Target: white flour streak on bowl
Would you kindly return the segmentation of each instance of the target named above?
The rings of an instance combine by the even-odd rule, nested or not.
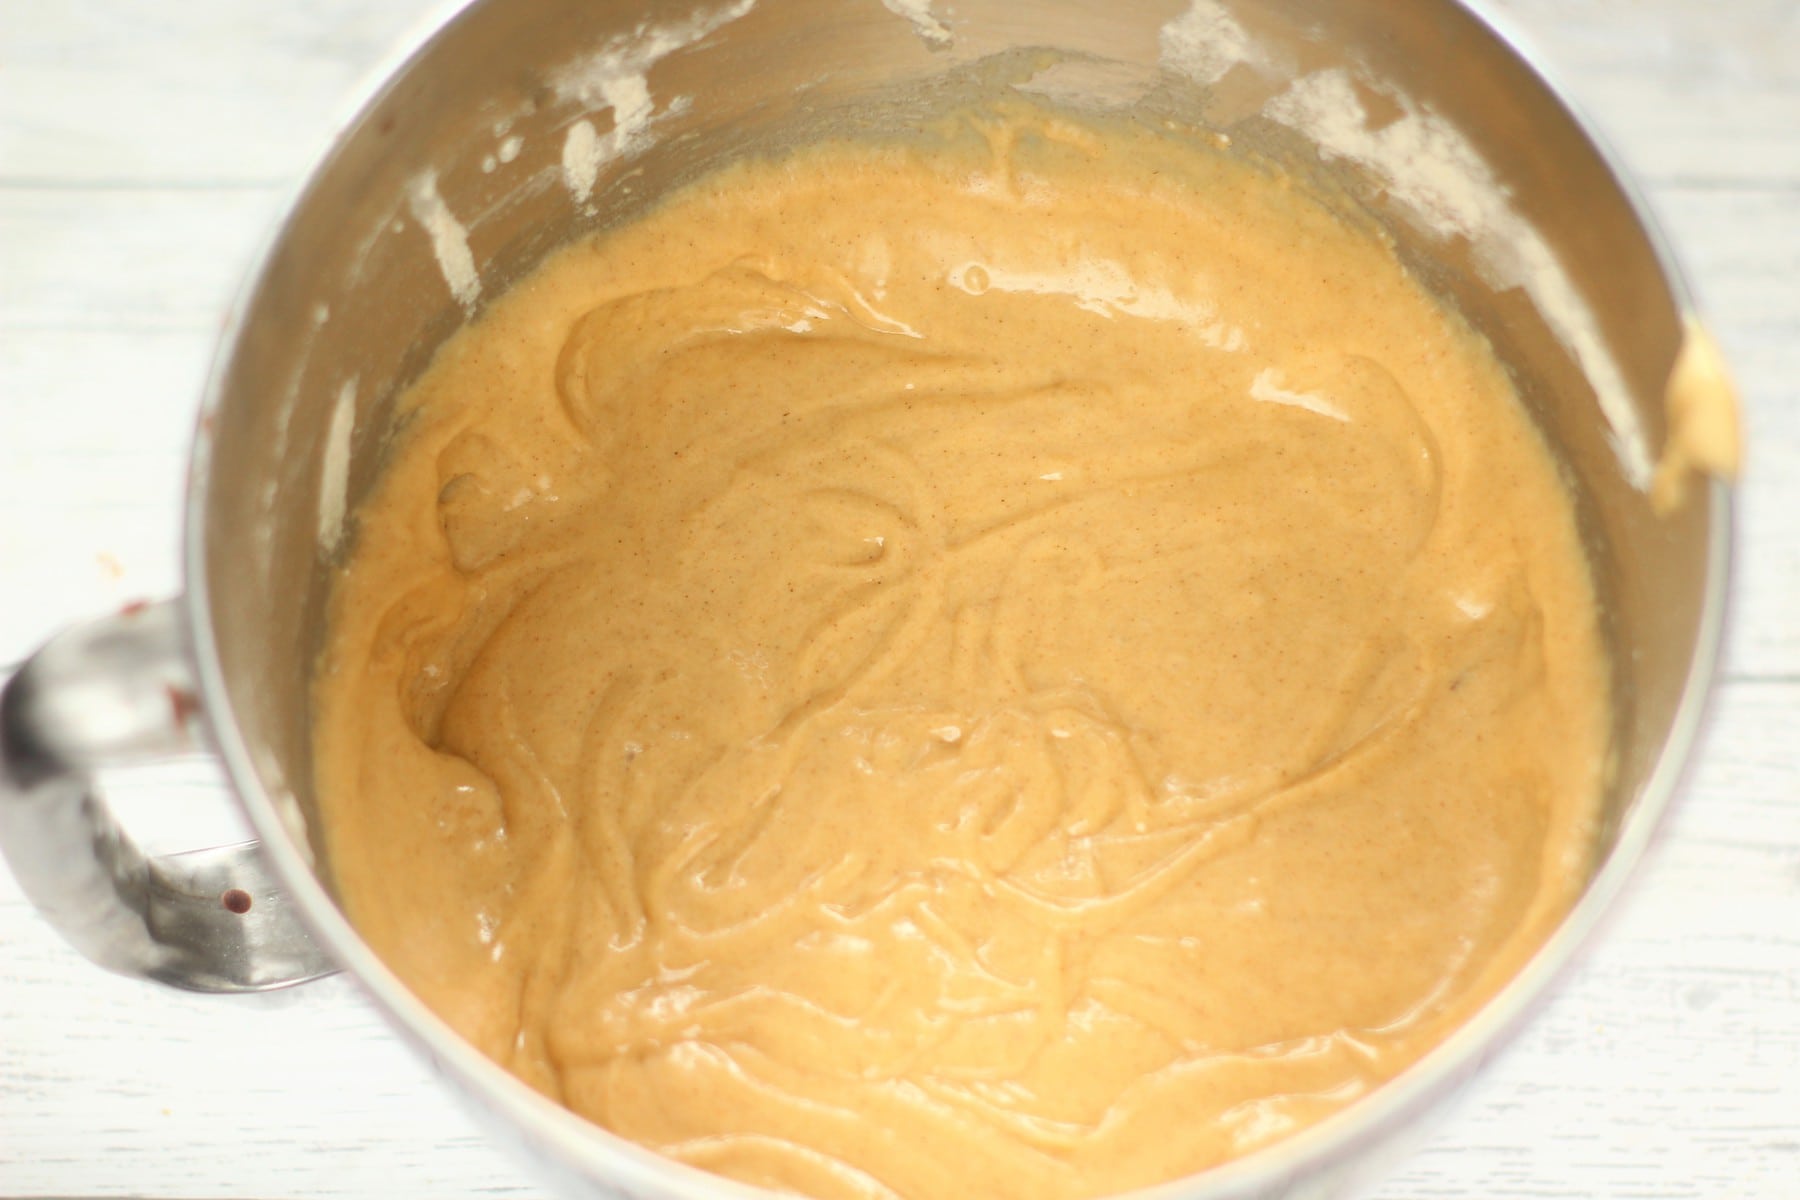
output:
[[[1255,62],[1257,57],[1252,38],[1217,0],[1192,0],[1187,11],[1164,25],[1159,32],[1159,62],[1165,69],[1184,75],[1202,85],[1216,83],[1235,65]]]
[[[894,14],[907,20],[913,27],[918,36],[929,45],[940,48],[949,46],[953,40],[951,32],[946,23],[932,12],[930,0],[882,0],[884,7]]]
[[[442,275],[453,296],[466,311],[472,312],[480,296],[480,282],[464,227],[456,220],[438,190],[436,172],[427,170],[414,176],[408,184],[408,201],[412,214],[429,237]]]
[[[564,183],[578,205],[585,205],[589,200],[602,163],[609,157],[593,124],[582,118],[568,128],[562,151],[562,171]],[[615,133],[621,127],[615,125]]]
[[[559,102],[576,106],[585,114],[611,110],[612,126],[603,136],[589,120],[578,119],[567,128],[562,157],[564,181],[579,205],[587,203],[601,168],[608,162],[644,149],[656,113],[647,78],[648,71],[660,60],[699,41],[712,32],[749,12],[756,0],[738,0],[715,11],[697,14],[684,21],[653,27],[642,23],[630,34],[610,38],[601,49],[550,72],[548,81]]]
[[[1647,440],[1620,368],[1605,343],[1591,309],[1540,232],[1518,212],[1482,157],[1454,125],[1398,93],[1389,97],[1402,109],[1401,117],[1373,130],[1348,70],[1336,68],[1302,76],[1263,107],[1263,115],[1308,137],[1325,159],[1346,159],[1367,169],[1420,229],[1439,239],[1467,238],[1483,278],[1496,289],[1519,287],[1527,293],[1553,333],[1584,371],[1607,423],[1609,441],[1627,479],[1641,491],[1649,488],[1653,471]]]
[[[331,414],[322,457],[318,509],[318,543],[321,555],[328,558],[334,553],[341,538],[348,499],[348,478],[356,411],[357,377],[352,377],[341,386]]]

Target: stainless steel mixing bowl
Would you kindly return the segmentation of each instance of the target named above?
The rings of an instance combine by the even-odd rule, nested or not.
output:
[[[1671,256],[1618,168],[1509,38],[1453,0],[964,0],[702,0],[693,6],[596,0],[479,0],[445,20],[387,77],[326,153],[276,232],[231,318],[201,415],[191,471],[185,596],[85,625],[50,642],[5,689],[0,839],[25,889],[76,946],[110,968],[211,991],[279,987],[338,967],[355,973],[398,1030],[497,1131],[570,1195],[697,1196],[744,1191],[621,1142],[532,1092],[459,1040],[366,947],[335,905],[311,816],[307,681],[343,515],[370,486],[393,399],[449,335],[556,246],[623,216],[723,158],[841,130],[900,131],[959,96],[1021,88],[1053,103],[1196,130],[1283,163],[1387,231],[1405,261],[1491,341],[1565,462],[1603,594],[1617,674],[1616,758],[1600,865],[1573,913],[1514,982],[1446,1044],[1366,1101],[1266,1151],[1146,1194],[1203,1198],[1340,1195],[1373,1177],[1524,1020],[1626,880],[1669,799],[1697,724],[1719,639],[1730,525],[1727,489],[1714,483],[1665,516],[1647,500],[1647,469],[1667,438],[1663,391],[1693,311]],[[89,778],[96,765],[167,750],[203,723],[263,844],[147,859],[113,821]]]

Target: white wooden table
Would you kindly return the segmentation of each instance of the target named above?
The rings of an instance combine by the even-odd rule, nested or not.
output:
[[[1383,1200],[1551,1197],[1800,1197],[1800,0],[1505,0],[1496,4],[1615,138],[1673,231],[1744,385],[1750,441],[1731,641],[1711,727],[1685,796],[1631,894],[1563,993],[1438,1139],[1380,1191]],[[0,0],[0,667],[16,661],[59,622],[177,589],[177,507],[188,428],[224,303],[284,193],[347,105],[355,83],[431,5],[422,0]],[[296,1197],[538,1195],[529,1178],[488,1146],[342,978],[263,998],[206,999],[112,977],[78,960],[32,912],[0,869],[0,1196]],[[230,826],[214,770],[199,760],[140,775],[125,789],[179,815],[172,842]]]

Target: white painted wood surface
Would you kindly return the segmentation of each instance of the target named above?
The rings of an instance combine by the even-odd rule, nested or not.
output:
[[[1504,0],[1496,6],[1613,136],[1676,237],[1745,388],[1751,454],[1742,496],[1738,582],[1726,674],[1689,788],[1631,894],[1565,990],[1435,1141],[1377,1193],[1385,1200],[1554,1197],[1781,1198],[1800,1196],[1800,9],[1796,0]],[[0,0],[0,665],[16,661],[60,621],[177,588],[177,509],[187,431],[221,311],[259,234],[364,74],[430,6],[425,0]],[[342,978],[260,999],[200,998],[111,977],[74,957],[0,874],[0,1196],[368,1197],[538,1195],[524,1172],[490,1148]],[[153,798],[174,842],[230,826],[215,770],[196,760],[121,780],[124,793]]]

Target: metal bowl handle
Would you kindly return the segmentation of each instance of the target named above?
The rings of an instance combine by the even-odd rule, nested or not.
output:
[[[144,604],[67,630],[44,645],[0,690],[0,846],[24,892],[58,931],[93,962],[116,972],[202,992],[263,991],[313,979],[339,969],[318,946],[267,870],[257,842],[148,857],[119,825],[93,783],[92,772],[100,767],[169,756],[192,747],[199,706],[181,629],[179,603]]]

